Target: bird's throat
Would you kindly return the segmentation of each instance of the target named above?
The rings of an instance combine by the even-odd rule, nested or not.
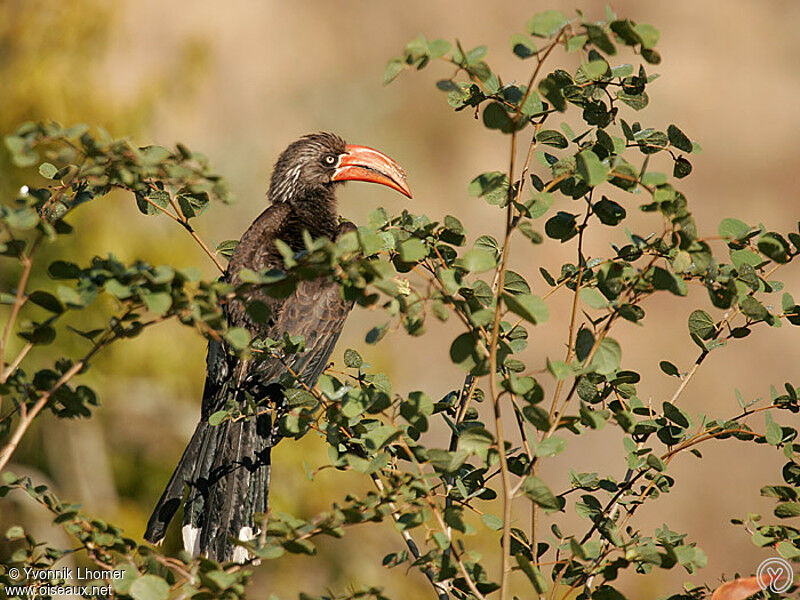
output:
[[[329,189],[292,198],[289,203],[291,209],[285,224],[286,232],[299,241],[304,230],[308,231],[313,238],[325,237],[330,239],[334,239],[338,224],[338,217],[336,207],[336,199],[334,193]]]

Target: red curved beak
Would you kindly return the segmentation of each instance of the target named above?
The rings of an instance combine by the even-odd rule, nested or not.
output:
[[[406,182],[405,172],[399,164],[389,157],[382,153],[369,147],[354,145],[346,145],[346,153],[342,155],[332,177],[332,181],[362,181],[382,184],[395,190],[409,198],[413,197]]]

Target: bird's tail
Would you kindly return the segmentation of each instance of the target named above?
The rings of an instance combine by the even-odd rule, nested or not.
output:
[[[246,550],[236,545],[234,540],[250,541],[258,533],[260,523],[254,523],[254,515],[267,512],[270,471],[271,431],[271,419],[269,414],[263,414],[258,417],[224,421],[218,425],[210,425],[205,418],[199,423],[178,465],[160,499],[148,523],[144,538],[152,543],[159,543],[165,535],[167,527],[179,507],[188,485],[188,494],[184,505],[183,544],[188,552],[220,561],[245,561],[248,555]]]

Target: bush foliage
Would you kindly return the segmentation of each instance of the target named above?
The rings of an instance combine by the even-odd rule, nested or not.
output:
[[[17,285],[0,295],[9,312],[0,343],[2,496],[20,488],[48,509],[76,543],[74,548],[55,548],[39,542],[17,525],[5,533],[15,543],[0,582],[13,585],[9,567],[48,568],[67,553],[82,551],[97,566],[124,570],[125,577],[111,581],[117,595],[142,600],[242,596],[257,561],[278,560],[285,552],[314,555],[316,538],[359,534],[348,530],[387,520],[397,531],[397,551],[383,558],[384,567],[418,570],[438,598],[510,598],[513,589],[530,598],[624,599],[616,585],[623,572],[645,576],[655,569],[700,570],[707,557],[687,534],[664,527],[644,532],[636,522],[643,504],[662,503],[677,483],[670,470],[674,459],[699,460],[703,446],[734,439],[746,457],[753,445],[772,446],[781,463],[767,474],[760,494],[775,500],[773,516],[749,515],[733,523],[757,545],[795,562],[800,558],[800,466],[797,436],[798,388],[791,382],[772,387],[769,398],[736,398],[725,415],[700,414],[680,406],[694,376],[710,356],[723,355],[726,344],[745,344],[753,329],[800,325],[800,308],[776,276],[800,254],[800,229],[774,231],[725,217],[713,236],[701,232],[679,187],[700,147],[675,123],[662,130],[645,122],[659,57],[657,29],[609,14],[599,23],[549,10],[531,17],[526,32],[511,35],[511,50],[530,71],[526,84],[508,83],[486,63],[487,48],[418,37],[386,66],[385,84],[406,71],[441,65],[451,76],[435,83],[455,112],[475,114],[491,135],[504,135],[509,147],[508,168],[481,173],[469,182],[468,194],[493,206],[505,230],[501,238],[466,230],[455,214],[436,221],[426,215],[375,209],[366,224],[336,242],[309,238],[303,254],[284,253],[285,270],[242,274],[240,287],[200,276],[200,271],[99,256],[84,265],[59,260],[42,262],[42,248],[74,234],[68,216],[79,204],[100,202],[113,188],[129,191],[143,215],[169,217],[192,237],[221,270],[235,241],[210,249],[191,226],[211,204],[228,202],[226,188],[201,155],[186,148],[138,147],[83,126],[26,123],[4,140],[15,164],[30,174],[30,184],[0,207],[4,268],[18,272]],[[321,275],[335,278],[347,298],[385,314],[384,324],[365,332],[365,343],[374,344],[403,328],[410,336],[424,337],[428,319],[455,320],[460,328],[442,359],[459,365],[465,374],[443,398],[433,398],[422,390],[401,394],[354,349],[343,350],[346,372],[327,372],[313,389],[300,386],[287,374],[285,399],[291,409],[279,423],[285,437],[319,436],[328,446],[330,463],[319,467],[364,474],[375,490],[364,495],[332,498],[329,512],[308,517],[271,513],[264,534],[249,546],[254,558],[250,563],[221,565],[181,553],[173,557],[137,541],[7,468],[21,439],[39,416],[49,411],[59,418],[91,418],[100,394],[79,382],[97,353],[172,319],[251,357],[303,351],[302,338],[252,339],[247,330],[227,327],[220,306],[258,286],[277,297],[289,295],[299,281]],[[644,323],[647,300],[654,296],[686,297],[690,286],[705,288],[708,298],[691,313],[684,336],[697,347],[697,359],[687,366],[661,361],[661,370],[676,381],[673,396],[652,403],[641,375],[625,366],[623,348],[612,336],[619,322]],[[569,471],[569,488],[557,490],[539,475],[542,463],[556,460],[577,435],[591,437],[602,428],[615,430],[625,452],[602,473]],[[563,316],[566,350],[541,348],[523,363],[528,340],[549,317],[548,300],[557,293],[571,295],[571,311]],[[534,260],[556,243],[574,247],[574,260],[532,282],[508,268],[511,252]],[[87,348],[81,355],[52,357],[50,367],[33,371],[28,352],[61,336],[79,336]],[[588,256],[583,248],[587,235],[611,227],[621,240],[604,255]],[[479,529],[497,537],[493,553],[483,556],[472,543]],[[709,597],[709,586],[677,589],[671,600]],[[383,598],[381,588],[363,587],[336,598]],[[213,422],[253,417],[250,412],[232,408],[213,415]],[[50,286],[29,290],[28,282],[33,271],[50,274]],[[436,445],[430,431],[442,427],[451,434],[447,446]],[[640,231],[629,229],[628,214],[646,212]],[[567,528],[560,517],[569,512],[580,517],[581,527]],[[263,318],[263,306],[250,305],[251,316]],[[531,519],[514,518],[524,504]],[[577,69],[548,68],[559,60]]]

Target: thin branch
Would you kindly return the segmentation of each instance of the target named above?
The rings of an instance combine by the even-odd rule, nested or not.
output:
[[[14,303],[0,339],[0,372],[4,371],[5,363],[5,353],[8,339],[20,310],[27,300],[25,292],[32,268],[33,262],[32,257],[43,237],[41,233],[33,242],[30,251],[21,257],[23,267],[17,287]]]
[[[85,358],[77,362],[66,372],[61,377],[47,392],[40,397],[30,410],[27,410],[22,413],[18,425],[9,441],[0,452],[0,472],[4,469],[23,437],[35,418],[46,405],[49,400],[56,391],[78,373],[87,363],[88,358],[94,353],[95,349]]]
[[[216,256],[194,230],[188,220],[183,214],[171,194],[169,194],[170,203],[176,211],[175,215],[163,207],[155,203],[146,196],[142,195],[140,196],[151,205],[182,226],[190,235],[209,257],[214,263],[220,272],[224,274],[226,270]]]
[[[579,296],[585,265],[585,261],[583,255],[583,247],[584,233],[588,220],[592,213],[592,207],[591,202],[589,199],[585,216],[583,222],[579,228],[577,248],[577,259],[579,267],[573,298],[569,322],[567,350],[564,363],[569,364],[572,357],[575,341],[575,328],[577,320],[577,316],[579,300]],[[549,414],[549,418],[552,419],[556,409],[565,379],[559,379],[555,389]]]
[[[36,417],[46,406],[52,396],[84,368],[88,362],[99,350],[108,345],[118,338],[114,335],[99,342],[80,360],[62,375],[50,389],[37,399],[33,406],[28,409],[23,401],[20,405],[20,418],[17,427],[6,445],[0,451],[0,472],[4,469],[27,431]],[[142,325],[142,329],[162,321],[162,318],[158,318]]]
[[[433,587],[439,600],[449,600],[449,595],[447,587],[443,582],[437,581],[433,570],[427,567],[421,569]],[[415,541],[411,535],[407,530],[403,529],[401,534],[410,552],[416,561],[421,555]],[[380,493],[385,496],[385,487],[379,476],[375,473],[370,475],[373,483]],[[389,501],[388,505],[390,509],[393,520],[399,524],[400,520],[399,510],[393,501]]]
[[[28,342],[22,349],[17,356],[0,376],[0,384],[5,383],[18,367],[33,347],[34,343]]]

